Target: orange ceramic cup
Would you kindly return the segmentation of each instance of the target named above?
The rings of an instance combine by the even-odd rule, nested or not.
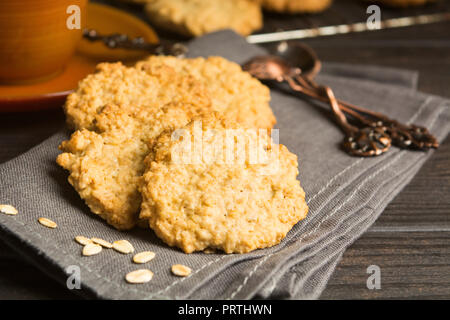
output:
[[[81,37],[86,18],[85,13],[87,0],[0,0],[0,83],[7,84],[19,84],[37,82],[49,79],[60,73],[73,54],[77,44]]]

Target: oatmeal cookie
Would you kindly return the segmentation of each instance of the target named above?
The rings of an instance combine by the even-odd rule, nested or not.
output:
[[[153,56],[139,63],[134,67],[127,67],[119,63],[104,63],[98,65],[97,72],[88,76],[80,82],[77,90],[68,96],[64,107],[69,125],[76,129],[94,129],[94,120],[98,111],[107,104],[119,105],[125,109],[131,106],[159,106],[173,102],[183,102],[188,101],[197,105],[210,105],[216,110],[248,127],[271,128],[275,124],[276,120],[269,105],[270,97],[269,89],[247,73],[242,71],[240,66],[221,57],[186,59],[181,59],[173,57]]]
[[[173,57],[165,57],[151,56],[147,60],[137,63],[136,67],[160,78],[164,76],[160,70],[167,68],[174,70],[178,74],[192,77],[204,87],[208,92],[211,99],[212,108],[224,117],[236,121],[247,128],[264,128],[269,129],[273,127],[276,122],[276,119],[269,104],[270,100],[270,90],[258,80],[245,71],[237,64],[221,57],[217,57],[186,59],[180,59]]]
[[[269,91],[266,87],[240,70],[238,66],[221,58],[180,60],[172,57],[153,57],[130,68],[117,64],[100,64],[98,72],[81,81],[78,90],[69,97],[65,106],[69,123],[79,130],[74,133],[69,141],[63,142],[59,148],[64,152],[56,158],[58,164],[69,171],[69,181],[85,201],[92,211],[118,229],[130,229],[136,224],[141,198],[138,190],[138,180],[143,171],[143,161],[149,150],[148,143],[166,129],[174,129],[185,125],[194,117],[210,113],[217,109],[221,114],[241,120],[246,127],[260,126],[271,128],[275,121],[269,105]],[[257,112],[258,108],[264,109],[269,116],[266,120]],[[220,68],[228,67],[228,73]],[[190,68],[190,63],[195,67]]]
[[[328,8],[331,4],[333,0],[253,0],[258,2],[262,5],[265,10],[273,11],[283,13],[313,13],[320,12]]]
[[[152,1],[153,0],[118,0],[118,1],[132,4],[141,5],[145,4]]]
[[[145,11],[151,23],[159,27],[188,36],[199,36],[207,33],[224,29],[232,29],[238,33],[245,36],[262,27],[262,15],[260,6],[255,2],[251,0],[154,0],[147,3],[145,7]]]
[[[397,7],[401,7],[416,6],[427,4],[425,3],[435,2],[435,0],[377,0],[375,1],[389,6]]]
[[[93,212],[118,229],[123,230],[133,228],[137,222],[141,199],[138,189],[139,178],[144,170],[144,159],[149,151],[148,141],[156,137],[164,130],[170,128],[174,129],[186,124],[195,116],[199,115],[205,109],[197,110],[192,105],[189,109],[186,105],[172,104],[157,108],[130,108],[125,110],[115,105],[106,106],[95,118],[96,127],[94,131],[84,129],[76,131],[69,140],[62,143],[60,149],[64,152],[58,156],[57,163],[70,172],[68,180]]]
[[[143,200],[140,218],[149,220],[149,225],[164,242],[171,246],[177,246],[187,253],[209,249],[220,249],[227,253],[243,253],[278,244],[295,224],[306,217],[308,209],[305,199],[305,194],[296,178],[298,174],[297,156],[289,152],[285,146],[272,143],[266,131],[261,132],[244,129],[238,124],[211,116],[203,119],[201,123],[196,120],[176,132],[165,132],[155,142],[146,160],[146,170],[141,181],[141,192]],[[194,145],[200,131],[203,135],[201,156],[197,158],[195,154],[183,153],[186,141],[191,141]],[[245,150],[244,155],[236,151],[238,142],[230,145],[224,142],[230,131],[225,129],[233,129],[230,141],[240,140]],[[227,159],[226,154],[230,149],[235,156]],[[251,154],[259,154],[258,158],[252,158]],[[187,154],[188,158],[183,158],[181,154]],[[179,140],[177,134],[183,137]],[[188,149],[195,150],[194,146]]]

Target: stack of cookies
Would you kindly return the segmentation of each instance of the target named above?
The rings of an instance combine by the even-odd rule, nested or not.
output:
[[[269,105],[270,95],[269,89],[241,69],[239,65],[220,57],[181,59],[173,57],[152,56],[132,67],[126,67],[120,63],[100,64],[97,71],[80,82],[77,90],[68,97],[65,107],[68,123],[75,131],[69,140],[62,142],[60,149],[64,152],[57,157],[58,164],[69,171],[69,181],[94,214],[98,215],[119,230],[128,230],[137,225],[151,228],[166,243],[180,248],[187,253],[212,249],[218,249],[228,253],[241,253],[278,244],[298,221],[304,219],[308,211],[303,190],[298,180],[297,157],[284,146],[275,144],[270,137],[270,132],[276,120]]]

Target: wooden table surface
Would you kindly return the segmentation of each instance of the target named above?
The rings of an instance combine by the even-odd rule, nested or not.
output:
[[[372,228],[348,248],[322,295],[321,299],[450,299],[450,139],[447,139],[424,166],[413,180],[389,205]],[[420,74],[419,90],[428,93],[450,97],[450,21],[428,25],[304,40],[315,49],[322,60],[327,61],[378,65],[418,70]],[[78,297],[42,273],[13,251],[0,242],[0,299],[73,299]],[[64,126],[63,112],[59,109],[36,113],[0,114],[0,163],[13,158],[39,143]],[[366,5],[347,0],[338,0],[329,12],[316,16],[296,16],[266,15],[264,32],[290,29],[312,25],[325,25],[364,20]],[[382,17],[387,18],[400,15],[404,16],[424,12],[450,12],[450,3],[445,2],[421,9],[411,9],[398,11],[382,8]],[[378,265],[381,270],[381,290],[369,290],[366,286],[368,265]]]

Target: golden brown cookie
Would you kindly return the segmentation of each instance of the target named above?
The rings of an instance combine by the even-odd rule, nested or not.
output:
[[[156,74],[160,78],[165,75],[160,71],[166,68],[170,68],[180,75],[192,77],[206,89],[211,99],[212,108],[220,114],[229,119],[234,120],[248,128],[272,128],[276,122],[276,119],[269,104],[270,98],[270,90],[258,80],[254,78],[247,72],[243,72],[241,67],[237,64],[221,57],[217,57],[186,59],[180,59],[173,57],[169,57],[152,56],[146,60],[137,64],[136,68],[147,71],[150,74]]]
[[[262,15],[260,6],[255,2],[251,0],[153,0],[146,4],[145,11],[151,23],[159,27],[187,36],[198,36],[215,31],[226,29],[232,29],[238,33],[245,36],[262,27]]]
[[[283,13],[313,13],[320,12],[328,8],[331,4],[333,0],[254,0],[259,2],[265,10],[273,11]]]
[[[425,3],[435,2],[435,0],[377,0],[375,1],[389,6],[397,7],[401,7],[416,6],[427,4]]]
[[[220,111],[221,115],[241,120],[245,126],[271,128],[275,119],[268,104],[270,98],[268,88],[242,71],[240,67],[222,58],[196,59],[183,60],[171,57],[152,57],[130,69],[120,64],[101,64],[97,73],[89,76],[80,82],[78,90],[69,96],[65,108],[69,123],[80,131],[75,132],[69,141],[63,142],[60,147],[63,152],[57,159],[58,164],[69,171],[69,181],[94,213],[98,214],[110,224],[119,229],[130,229],[136,224],[141,200],[138,190],[138,179],[143,171],[143,160],[149,151],[149,144],[164,130],[178,128],[188,123],[193,117]]]
[[[153,0],[116,0],[118,1],[127,3],[143,5],[144,4],[151,2]]]
[[[213,109],[249,127],[272,128],[276,120],[269,105],[270,97],[269,89],[247,73],[242,71],[240,66],[221,57],[186,59],[181,59],[173,57],[151,56],[146,60],[138,63],[134,68],[126,67],[119,63],[112,64],[104,63],[99,65],[96,73],[88,76],[80,82],[76,91],[68,97],[64,107],[69,125],[76,129],[86,128],[91,130],[94,126],[94,119],[98,111],[107,104],[121,105],[123,109],[129,106],[159,106],[172,102],[181,102],[190,101],[199,105],[205,105],[212,104]],[[198,90],[189,90],[190,85]]]
[[[140,218],[149,220],[149,225],[164,242],[171,246],[177,246],[187,253],[209,249],[220,249],[227,253],[243,253],[278,244],[295,224],[306,217],[308,209],[305,199],[305,194],[296,178],[298,174],[297,156],[289,152],[285,146],[272,143],[266,131],[244,130],[240,125],[211,116],[200,121],[195,120],[185,127],[174,132],[166,132],[159,137],[146,160],[146,171],[142,178],[141,192],[143,200]],[[201,141],[201,151],[196,152],[196,142]],[[229,150],[233,156],[227,157]]]
[[[105,107],[95,118],[95,131],[84,129],[75,132],[68,141],[62,142],[60,149],[64,152],[58,156],[57,163],[70,172],[68,180],[84,200],[93,213],[97,214],[118,229],[130,229],[136,225],[141,201],[141,197],[137,189],[139,177],[143,172],[143,161],[149,151],[149,146],[147,142],[156,137],[164,130],[170,128],[174,129],[184,125],[190,121],[194,115],[198,115],[206,109],[195,110],[196,107],[179,104],[169,105],[158,108],[130,108],[125,110],[118,106],[112,105]]]

